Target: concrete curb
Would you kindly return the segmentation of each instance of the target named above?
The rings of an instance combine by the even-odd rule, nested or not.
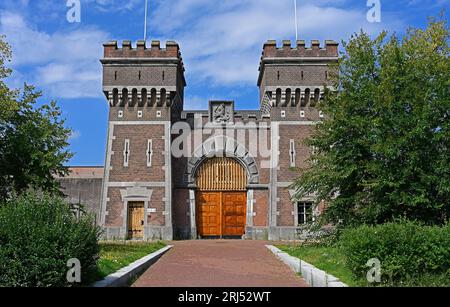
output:
[[[337,278],[323,271],[318,269],[312,265],[298,258],[291,256],[272,245],[266,245],[267,248],[278,258],[287,265],[295,272],[301,274],[304,279],[310,286],[315,287],[349,287],[344,283],[343,283]]]
[[[102,280],[95,283],[91,286],[96,288],[105,287],[120,287],[127,286],[129,280],[137,276],[138,276],[156,262],[162,256],[169,250],[173,247],[173,245],[169,245],[138,260],[114,273],[109,275]]]

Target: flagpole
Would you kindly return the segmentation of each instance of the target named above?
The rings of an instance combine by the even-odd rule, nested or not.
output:
[[[297,0],[294,0],[294,4],[295,10],[294,8],[295,14],[295,26],[296,42],[298,39],[298,25],[297,10]]]
[[[145,0],[145,12],[144,29],[144,41],[146,41],[147,37],[147,20],[148,4],[148,0]]]

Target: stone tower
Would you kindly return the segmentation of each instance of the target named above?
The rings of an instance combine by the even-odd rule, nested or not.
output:
[[[316,107],[323,97],[324,85],[330,85],[330,64],[338,63],[338,43],[326,40],[325,45],[322,49],[319,41],[313,40],[307,49],[303,40],[297,41],[294,48],[289,40],[284,40],[281,47],[277,47],[276,41],[269,41],[264,44],[259,70],[258,84],[260,92],[261,117],[270,118],[271,130],[272,159],[277,159],[270,170],[269,205],[269,239],[285,238],[292,239],[296,237],[298,221],[298,202],[305,201],[312,202],[314,195],[307,199],[299,200],[293,199],[294,191],[289,189],[293,181],[298,178],[300,169],[307,167],[307,161],[311,149],[304,144],[304,140],[310,135],[315,124],[324,116]]]
[[[159,41],[153,41],[149,49],[144,41],[137,42],[137,47],[132,47],[131,41],[123,41],[121,49],[114,41],[104,44],[104,57],[101,61],[103,68],[103,91],[109,103],[109,125],[104,178],[103,182],[101,212],[101,223],[104,227],[106,238],[151,239],[171,240],[173,236],[172,223],[172,177],[171,168],[172,160],[170,152],[171,140],[171,124],[179,119],[183,108],[184,90],[186,83],[184,76],[184,68],[178,43],[167,41],[165,48],[161,48]]]
[[[323,95],[324,84],[330,86],[330,64],[336,64],[338,60],[338,43],[331,41],[326,41],[324,49],[320,47],[320,42],[316,40],[311,41],[311,47],[307,49],[303,40],[297,41],[296,46],[293,48],[290,40],[284,40],[281,48],[277,48],[276,41],[269,41],[264,44],[262,57],[260,63],[258,83],[260,91],[261,110],[265,113],[271,115],[272,120],[299,120],[300,111],[303,111],[301,118],[311,120],[317,120],[319,117],[318,111],[313,107],[319,102]]]

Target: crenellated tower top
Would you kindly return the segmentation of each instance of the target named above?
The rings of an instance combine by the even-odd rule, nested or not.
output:
[[[319,111],[314,107],[323,99],[324,85],[331,86],[331,69],[330,64],[338,63],[339,55],[337,42],[327,39],[323,47],[318,40],[312,40],[307,47],[304,40],[298,40],[293,47],[291,40],[284,40],[280,47],[275,40],[269,40],[264,44],[259,67],[258,85],[260,89],[260,101],[262,114],[276,119],[297,120],[299,116],[305,120],[315,120],[319,118]]]
[[[130,41],[124,40],[120,48],[116,40],[104,44],[104,57],[100,60],[103,65],[103,91],[113,109],[119,108],[120,114],[126,113],[124,107],[144,108],[137,111],[129,109],[132,113],[139,118],[148,119],[153,112],[144,107],[164,108],[157,112],[159,118],[164,117],[164,112],[170,117],[179,116],[183,108],[184,96],[184,89],[186,85],[184,74],[185,70],[179,44],[173,41],[167,41],[163,49],[159,40],[152,41],[149,47],[144,40],[138,41],[134,47]]]

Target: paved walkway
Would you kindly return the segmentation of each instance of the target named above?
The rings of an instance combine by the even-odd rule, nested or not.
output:
[[[265,246],[268,242],[256,241],[230,240],[204,240],[200,241],[183,241],[171,243],[175,246],[140,277],[133,286],[138,287],[306,287],[306,283],[273,255]]]

